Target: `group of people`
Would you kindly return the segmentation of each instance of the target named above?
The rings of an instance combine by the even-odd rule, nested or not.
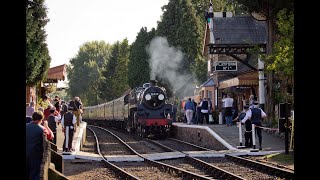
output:
[[[266,113],[260,108],[258,102],[252,94],[247,102],[246,100],[243,106],[243,111],[238,114],[236,110],[236,106],[233,98],[229,92],[222,100],[223,105],[224,109],[224,115],[226,122],[226,126],[232,126],[234,122],[239,121],[244,124],[245,130],[245,147],[252,147],[253,144],[252,139],[252,124],[256,125],[255,126],[255,130],[259,140],[259,149],[262,150],[262,120],[267,117]],[[209,124],[209,117],[212,106],[211,100],[207,98],[203,98],[198,104],[192,99],[190,97],[184,105],[184,109],[185,117],[187,121],[186,123],[190,125],[191,124],[203,124],[205,118],[207,124]]]
[[[186,120],[187,120],[187,124],[203,124],[205,118],[205,121],[208,125],[209,123],[209,114],[211,111],[212,107],[212,103],[210,99],[205,97],[197,103],[194,100],[190,98],[188,100],[184,105],[184,109]]]
[[[67,103],[56,96],[53,101],[49,101],[48,96],[45,96],[42,101],[41,105],[47,105],[46,108],[40,107],[35,111],[35,103],[32,101],[26,109],[26,157],[27,179],[40,179],[40,168],[42,160],[43,154],[43,140],[44,136],[48,140],[55,144],[58,142],[56,138],[57,134],[57,126],[61,124],[62,126],[62,132],[64,133],[63,152],[69,152],[73,151],[72,144],[73,136],[75,132],[81,121],[82,107],[81,99],[77,97]]]

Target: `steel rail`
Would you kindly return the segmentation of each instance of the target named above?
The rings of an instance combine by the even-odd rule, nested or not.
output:
[[[258,162],[248,159],[236,156],[226,154],[225,157],[230,160],[236,162],[238,162],[247,166],[263,171],[281,178],[290,179],[294,179],[294,171],[286,170],[288,169],[283,169],[270,165],[264,163]]]
[[[176,173],[183,178],[191,179],[208,180],[210,179],[211,180],[212,178],[204,176],[191,172],[187,171],[183,169],[179,168],[166,164],[152,160],[144,156],[136,151],[132,148],[129,145],[116,135],[108,130],[104,128],[96,126],[88,125],[89,126],[99,128],[106,131],[118,139],[118,140],[124,144],[130,149],[138,156],[142,158],[148,163],[158,167],[160,167],[160,169],[165,169],[169,172],[171,173],[172,171]]]
[[[181,151],[177,151],[178,152],[180,152],[186,155],[185,158],[192,163],[197,167],[202,168],[200,169],[205,169],[205,171],[209,176],[217,178],[230,179],[236,179],[243,180],[245,179],[235,174],[229,172],[211,164],[205,162],[199,159],[192,157],[189,156],[189,154]],[[151,142],[159,146],[175,151],[177,150],[175,150],[160,143],[153,140],[148,140]],[[184,143],[183,140],[182,143]]]
[[[117,174],[118,174],[123,178],[130,180],[140,180],[140,179],[129,173],[118,167],[107,160],[107,158],[105,158],[105,156],[101,153],[100,148],[99,142],[97,137],[94,131],[89,127],[87,127],[93,134],[95,138],[96,142],[97,150],[100,156],[103,160],[106,165]]]

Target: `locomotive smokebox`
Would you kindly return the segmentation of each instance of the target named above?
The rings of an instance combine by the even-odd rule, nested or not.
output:
[[[150,80],[149,83],[150,81],[150,86],[157,86],[157,82],[159,81],[155,80]]]

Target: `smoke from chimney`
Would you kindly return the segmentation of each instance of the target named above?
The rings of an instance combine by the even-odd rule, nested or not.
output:
[[[192,96],[195,88],[194,82],[195,82],[193,77],[191,74],[181,73],[177,70],[182,66],[183,54],[182,52],[174,47],[170,47],[168,42],[166,38],[162,37],[155,37],[150,43],[146,49],[150,56],[149,62],[150,68],[150,79],[155,79],[156,76],[170,83],[170,85],[173,89],[171,90],[178,96]]]

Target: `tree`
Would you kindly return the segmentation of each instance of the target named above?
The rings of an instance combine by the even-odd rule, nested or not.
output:
[[[102,72],[103,77],[104,77],[103,81],[101,81],[100,86],[100,96],[105,100],[109,101],[119,97],[121,95],[129,88],[127,77],[128,72],[128,66],[129,48],[128,41],[129,40],[125,39],[121,42],[117,41],[112,46],[111,50],[111,54],[107,64],[105,64],[105,68]]]
[[[147,45],[149,44],[151,40],[155,35],[155,31],[154,27],[150,32],[148,32],[146,27],[142,27],[139,32],[136,38],[135,42],[132,43],[129,57],[128,74],[128,83],[131,88],[134,88],[143,84],[144,83],[149,82],[150,78],[150,72],[148,59],[150,58],[146,50]]]
[[[224,0],[214,0],[212,1],[211,1],[213,5],[212,5],[214,13],[215,12],[233,12],[234,15],[240,15],[247,14],[246,7],[236,1]],[[193,4],[196,10],[198,16],[202,18],[204,21],[205,24],[204,12],[208,10],[209,4],[210,1],[206,0],[192,0],[192,4]]]
[[[277,28],[278,40],[274,44],[272,53],[264,57],[266,63],[266,67],[268,71],[275,71],[275,81],[281,83],[281,87],[276,87],[275,98],[276,96],[275,102],[277,103],[284,102],[288,102],[293,103],[293,91],[294,60],[294,16],[293,11],[288,12],[284,9],[278,12],[277,17],[277,22],[276,20]]]
[[[68,92],[72,98],[74,96],[79,96],[82,100],[82,102],[88,105],[93,105],[97,104],[102,101],[99,96],[100,92],[99,86],[101,81],[103,81],[103,77],[101,73],[105,64],[107,64],[110,54],[110,45],[102,41],[93,41],[91,42],[87,42],[82,45],[79,50],[76,56],[70,60],[70,65],[67,66],[67,71],[69,82],[69,87]]]
[[[48,50],[46,42],[46,33],[44,29],[45,26],[49,20],[47,16],[46,8],[44,4],[44,0],[36,0],[32,1],[28,0],[26,2],[26,84],[32,86],[37,84],[41,81],[45,79],[48,71],[51,60]]]
[[[125,91],[129,89],[128,80],[128,65],[130,50],[129,52],[130,47],[127,39],[124,39],[119,45],[119,52],[118,61],[112,81],[113,87],[112,92],[113,90],[116,98],[121,96]]]
[[[166,37],[170,45],[175,47],[181,50],[184,54],[183,63],[179,71],[184,72],[191,72],[191,65],[195,63],[195,58],[201,56],[204,32],[204,28],[202,23],[200,17],[197,16],[196,11],[190,0],[170,0],[168,4],[162,7],[163,13],[161,20],[158,24],[158,28],[156,34],[160,36]],[[206,69],[202,69],[199,71],[206,71]],[[199,70],[194,68],[193,70]]]
[[[199,85],[206,81],[208,76],[207,75],[207,60],[199,56],[195,59],[195,63],[191,66],[191,70],[192,70],[194,77],[199,81],[195,83],[198,85]]]
[[[288,8],[290,10],[294,9],[293,8],[293,1],[291,0],[285,0],[281,1],[273,0],[259,0],[255,1],[247,0],[237,0],[239,3],[244,5],[250,13],[255,13],[265,18],[267,22],[268,31],[267,48],[267,54],[271,54],[273,49],[273,45],[276,37],[275,24],[276,20],[276,16],[279,11],[284,8]],[[275,101],[275,95],[274,91],[275,87],[274,78],[274,71],[271,71],[267,73],[267,87],[266,110],[267,114],[271,117],[271,120],[275,119],[274,114],[275,116],[274,110],[275,104],[274,99]]]

